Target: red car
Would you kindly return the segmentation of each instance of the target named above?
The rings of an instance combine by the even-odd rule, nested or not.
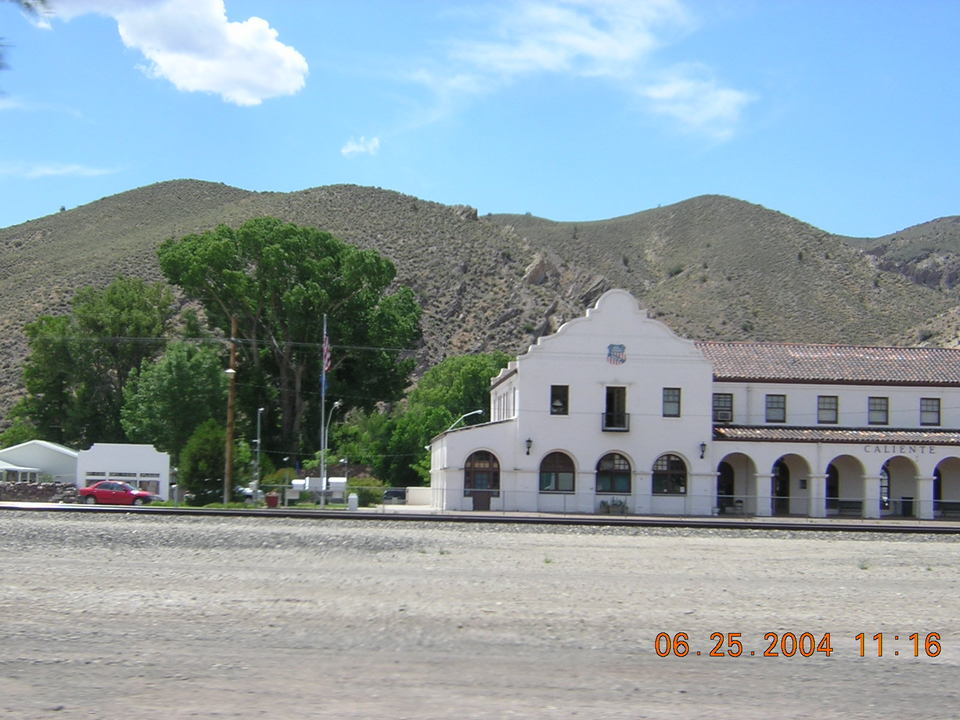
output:
[[[109,480],[104,480],[87,487],[82,488],[78,491],[83,503],[93,504],[142,505],[161,498],[146,491],[137,489],[126,483]]]

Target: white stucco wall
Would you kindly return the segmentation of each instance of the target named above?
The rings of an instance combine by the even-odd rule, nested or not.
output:
[[[170,461],[167,453],[157,451],[152,445],[108,443],[95,443],[91,448],[80,452],[76,462],[78,484],[87,485],[106,479],[113,479],[126,482],[136,487],[143,486],[147,483],[156,483],[145,489],[156,488],[155,492],[165,499],[169,499]]]
[[[781,425],[810,426],[818,425],[818,396],[836,396],[838,400],[838,421],[834,426],[849,427],[868,427],[868,398],[873,397],[888,397],[888,423],[877,427],[920,428],[920,398],[936,398],[940,400],[941,414],[941,427],[960,427],[960,406],[950,400],[956,397],[956,390],[939,387],[909,387],[854,385],[832,385],[797,383],[771,383],[717,382],[711,392],[732,394],[734,403],[733,424],[766,424],[766,395],[786,395],[786,421]]]
[[[0,450],[0,459],[17,466],[36,468],[43,474],[51,476],[53,480],[68,483],[76,483],[77,451],[52,442],[38,440],[34,440]]]
[[[442,489],[438,495],[447,509],[469,509],[472,501],[463,494],[463,464],[473,451],[488,450],[499,459],[501,470],[501,494],[492,500],[491,508],[569,512],[595,512],[601,501],[623,498],[631,511],[708,513],[713,501],[705,490],[715,485],[715,475],[706,458],[700,459],[699,446],[711,440],[712,367],[693,343],[677,336],[659,321],[651,320],[628,292],[616,290],[606,293],[586,316],[564,324],[555,335],[542,338],[506,370],[492,388],[493,418],[511,417],[514,399],[516,404],[512,419],[459,429],[436,438],[432,448],[433,486]],[[684,458],[688,471],[688,495],[651,496],[651,470],[656,459],[667,452]],[[539,468],[544,457],[557,450],[572,457],[576,470],[575,493],[540,493]],[[613,451],[622,455],[632,464],[632,488],[629,494],[597,494],[595,480],[597,462]],[[604,431],[602,423],[606,401],[606,387],[625,387],[629,432]],[[569,387],[568,415],[550,414],[551,388],[555,384]],[[663,388],[681,388],[681,416],[663,417]],[[624,362],[610,363],[609,345],[624,346]],[[532,441],[528,455],[526,441]]]
[[[596,513],[603,502],[625,502],[630,513],[707,515],[721,510],[763,515],[778,513],[819,516],[862,511],[864,518],[900,513],[906,507],[914,517],[931,518],[937,511],[936,492],[944,503],[960,503],[960,448],[949,428],[960,426],[960,392],[957,388],[829,383],[714,382],[712,366],[695,344],[677,336],[661,322],[650,319],[628,292],[616,290],[604,294],[587,314],[562,326],[556,334],[543,338],[501,372],[491,385],[492,422],[446,433],[432,441],[432,502],[442,509],[471,509],[474,499],[464,496],[464,464],[472,452],[491,452],[500,462],[500,491],[490,498],[491,510]],[[914,444],[892,442],[826,442],[713,440],[712,395],[720,392],[734,395],[734,424],[758,427],[868,428],[877,438],[897,430],[920,429],[920,398],[940,398],[939,440]],[[550,452],[563,452],[573,459],[576,471],[575,492],[540,492],[539,465]],[[627,458],[632,469],[630,493],[596,493],[596,464],[604,455],[615,452]],[[652,467],[657,458],[667,453],[681,457],[687,469],[686,493],[666,495],[652,493]],[[608,386],[625,388],[628,432],[604,431],[602,424]],[[786,422],[766,424],[766,394],[786,395]],[[817,397],[823,395],[838,397],[838,423],[818,424]],[[868,424],[868,397],[889,397],[888,424]],[[681,388],[681,416],[663,417],[663,388]],[[555,384],[569,388],[568,414],[550,413],[551,389]],[[733,472],[733,497],[719,497],[717,479],[720,462],[728,462]],[[789,469],[788,495],[778,499],[774,475],[778,460]],[[623,346],[622,362],[610,362],[610,346]],[[839,481],[827,491],[829,466],[836,468]],[[885,493],[881,478],[885,464],[889,472],[889,493]]]

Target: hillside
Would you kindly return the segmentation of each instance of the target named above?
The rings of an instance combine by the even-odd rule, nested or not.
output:
[[[960,215],[939,219],[908,228],[899,232],[873,239],[850,239],[852,244],[865,250],[869,256],[876,258],[879,267],[901,273],[917,283],[939,289],[952,289],[960,285]]]
[[[6,340],[0,353],[0,413],[9,407],[17,391],[25,346],[21,327],[41,313],[63,313],[76,287],[105,284],[119,273],[159,279],[155,251],[161,240],[266,215],[327,230],[346,241],[379,251],[396,262],[399,282],[412,286],[424,307],[424,343],[418,354],[422,368],[450,354],[495,349],[518,352],[537,337],[578,314],[604,290],[616,286],[629,289],[678,332],[691,338],[780,340],[869,343],[914,342],[928,333],[932,317],[949,317],[958,303],[953,291],[918,285],[846,241],[776,212],[727,197],[705,196],[619,218],[586,223],[559,223],[530,216],[478,215],[471,207],[445,206],[374,187],[330,186],[290,193],[258,193],[206,182],[179,179],[132,190],[72,210],[0,230],[0,323]]]
[[[559,257],[574,258],[592,268],[610,284],[632,290],[657,315],[685,337],[698,338],[881,344],[905,337],[907,343],[919,341],[925,319],[956,304],[952,296],[916,285],[896,271],[885,271],[841,237],[830,234],[778,212],[723,196],[702,196],[672,205],[610,220],[587,223],[556,223],[526,216],[496,215],[491,219],[514,226],[534,245],[548,248]]]

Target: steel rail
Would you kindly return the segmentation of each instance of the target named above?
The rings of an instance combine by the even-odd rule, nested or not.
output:
[[[917,521],[847,520],[808,518],[789,520],[744,517],[735,518],[667,516],[563,516],[531,513],[467,513],[322,510],[286,508],[219,509],[215,508],[130,506],[27,502],[0,502],[0,510],[110,514],[132,514],[178,516],[288,518],[324,520],[347,520],[454,523],[573,526],[596,527],[632,527],[798,531],[916,534],[960,534],[960,523],[938,520]]]

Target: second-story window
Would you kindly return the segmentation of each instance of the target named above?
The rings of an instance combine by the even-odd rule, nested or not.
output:
[[[771,423],[779,423],[786,422],[786,396],[781,394],[768,394],[766,397],[766,422]]]
[[[939,426],[941,423],[941,407],[939,398],[920,398],[920,424],[926,426]]]
[[[662,415],[665,417],[680,417],[681,413],[681,388],[663,388],[662,399]]]
[[[627,431],[629,428],[629,417],[626,411],[626,387],[618,386],[609,386],[605,388],[605,409],[603,417],[603,429],[609,431]]]
[[[838,423],[838,396],[818,396],[817,413],[817,422],[821,424],[834,424]]]
[[[889,421],[889,398],[885,397],[868,397],[868,423],[872,425],[886,425]]]
[[[729,393],[713,393],[713,422],[718,423],[729,423],[733,421],[733,395]]]
[[[565,385],[551,385],[550,402],[550,415],[569,415],[569,386]]]

